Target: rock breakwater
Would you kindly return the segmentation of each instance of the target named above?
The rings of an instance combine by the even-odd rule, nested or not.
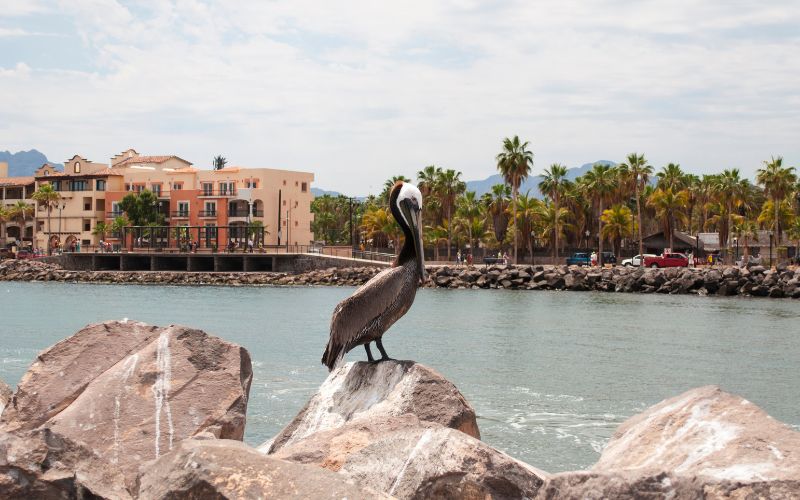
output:
[[[595,291],[625,293],[647,293],[766,297],[777,298],[800,298],[800,269],[782,266],[769,270],[763,266],[735,267],[645,269],[622,267],[605,268],[591,267],[561,266],[499,265],[459,267],[445,266],[428,266],[429,278],[425,286],[429,288]],[[123,284],[209,285],[247,286],[260,285],[283,286],[360,286],[383,269],[377,267],[332,268],[296,274],[268,272],[194,272],[172,271],[78,271],[64,269],[57,265],[33,261],[6,260],[0,263],[0,281],[45,281]]]

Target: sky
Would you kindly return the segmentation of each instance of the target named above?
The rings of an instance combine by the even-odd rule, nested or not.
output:
[[[556,162],[572,167],[598,160],[622,161],[629,152],[642,152],[656,169],[672,161],[699,175],[737,166],[749,178],[771,155],[782,155],[786,165],[800,166],[800,1],[681,0],[437,1],[374,2],[289,0],[229,1],[4,0],[0,15],[0,150],[38,149],[58,163],[76,154],[101,162],[130,147],[145,155],[175,154],[207,169],[215,155],[224,155],[231,165],[313,171],[316,186],[357,196],[378,191],[388,177],[401,174],[411,177],[428,164],[461,171],[463,180],[482,179],[494,173],[503,138],[519,134],[534,153],[534,175]]]

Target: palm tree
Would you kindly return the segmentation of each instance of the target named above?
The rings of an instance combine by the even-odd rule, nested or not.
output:
[[[451,169],[446,169],[439,175],[439,179],[436,184],[436,193],[441,203],[443,210],[443,216],[447,223],[445,226],[448,230],[448,235],[447,258],[449,262],[451,256],[452,230],[451,226],[453,211],[455,204],[456,198],[466,190],[466,183],[460,180],[461,173]]]
[[[540,226],[541,208],[542,202],[527,192],[524,194],[519,194],[517,200],[517,205],[516,209],[517,219],[512,221],[514,230],[522,234],[531,259],[531,264],[533,264],[533,251],[534,253],[533,240],[531,234],[533,232],[540,233],[536,230]],[[506,209],[514,213],[513,208],[509,207]]]
[[[565,188],[567,170],[566,166],[555,163],[550,166],[549,169],[545,169],[542,180],[538,186],[541,193],[545,194],[553,201],[554,207],[554,211],[558,213],[560,206],[560,200]],[[558,221],[556,221],[556,227],[554,227],[554,240],[553,251],[554,263],[556,263],[558,258],[559,239],[560,229],[558,226]]]
[[[657,218],[661,220],[663,226],[664,234],[668,237],[670,250],[674,247],[673,238],[676,227],[675,223],[677,219],[683,222],[687,221],[685,211],[688,204],[688,193],[685,191],[674,192],[673,188],[669,187],[665,189],[659,188],[647,199],[647,204],[655,210]]]
[[[547,200],[542,201],[535,200],[531,208],[526,207],[525,213],[532,212],[533,216],[532,225],[539,230],[534,230],[539,236],[543,242],[550,244],[554,246],[558,237],[563,236],[566,229],[571,229],[572,225],[569,222],[571,216],[569,211],[563,207],[556,209],[554,202]]]
[[[6,223],[12,218],[8,209],[1,205],[0,206],[0,244],[5,245],[7,232],[6,227]]]
[[[417,173],[417,186],[424,198],[431,196],[436,191],[436,187],[440,177],[443,173],[441,168],[434,165],[430,165],[425,167]]]
[[[503,142],[503,151],[496,156],[497,168],[503,176],[506,183],[510,185],[512,189],[513,220],[516,221],[517,199],[518,191],[521,184],[530,174],[533,164],[533,153],[527,149],[529,141],[521,142],[516,134],[513,139],[505,138]],[[514,244],[513,255],[514,263],[517,264],[518,232],[515,227],[513,238]]]
[[[224,168],[227,163],[227,159],[220,155],[214,157],[213,162],[213,166],[214,170],[220,170]]]
[[[447,241],[447,229],[442,226],[426,226],[423,235],[426,245],[432,246],[434,250],[434,261],[439,261],[439,245]]]
[[[598,227],[598,241],[599,245],[598,256],[598,265],[603,266],[602,254],[603,252],[603,225],[602,215],[604,211],[604,202],[610,198],[616,187],[616,169],[610,166],[601,164],[595,164],[591,170],[582,176],[582,186],[587,195],[598,203],[599,208]]]
[[[769,200],[764,203],[761,211],[757,219],[759,224],[766,228],[771,228],[780,227],[784,228],[792,224],[792,221],[795,216],[789,200],[784,199],[779,202],[777,207],[775,207],[775,200]],[[782,241],[777,238],[777,230],[775,230],[776,237],[776,241]],[[777,215],[777,224],[776,222]]]
[[[35,201],[46,208],[47,212],[48,233],[47,250],[49,255],[53,252],[50,244],[52,232],[51,231],[51,216],[52,208],[57,205],[61,197],[60,193],[54,189],[52,185],[48,184],[44,184],[39,187],[39,189],[30,197]]]
[[[632,217],[632,211],[626,206],[621,204],[617,204],[602,212],[601,219],[604,224],[601,231],[601,237],[612,241],[615,255],[619,261],[621,243],[622,239],[633,237],[635,224]]]
[[[473,191],[468,191],[462,196],[458,198],[456,214],[459,219],[459,225],[466,231],[471,251],[474,256],[474,239],[478,236],[483,236],[484,230],[477,232],[473,232],[473,229],[478,228],[485,227],[485,221],[480,200],[476,198],[476,193]]]
[[[496,241],[504,241],[508,225],[509,218],[507,212],[511,197],[511,188],[506,184],[496,184],[491,187],[490,192],[484,194],[481,198],[486,210],[492,221],[492,227]]]
[[[639,255],[643,255],[642,219],[641,212],[641,198],[640,193],[644,191],[650,175],[654,172],[652,166],[648,165],[644,155],[635,152],[627,155],[627,162],[620,164],[619,167],[627,176],[634,187],[637,212],[637,225],[639,244]]]
[[[797,176],[794,172],[794,167],[783,167],[783,158],[779,156],[777,158],[773,156],[770,161],[763,161],[764,168],[758,169],[756,177],[757,183],[763,186],[766,193],[771,199],[775,214],[772,219],[774,224],[774,231],[778,241],[781,241],[781,234],[782,230],[781,219],[778,212],[781,206],[781,203],[791,191],[794,185],[798,181]]]
[[[787,235],[790,239],[795,241],[795,259],[800,259],[800,254],[797,252],[800,252],[800,216],[795,216],[787,227]]]
[[[108,224],[102,221],[98,221],[92,231],[92,235],[99,236],[99,240],[105,240],[106,232],[107,234],[110,228]]]
[[[734,225],[734,233],[739,239],[743,241],[744,249],[743,259],[746,263],[749,259],[749,241],[758,241],[758,225],[753,221],[743,217],[739,217],[738,223]]]
[[[688,180],[681,168],[679,164],[670,163],[661,169],[662,170],[655,174],[658,180],[657,183],[657,187],[661,189],[671,188],[675,192],[682,190],[688,186]]]
[[[20,231],[20,241],[24,241],[25,229],[25,222],[34,214],[34,206],[25,202],[26,201],[19,200],[8,208],[8,213],[10,220],[15,222],[19,225]]]
[[[730,233],[733,227],[733,217],[735,208],[741,203],[745,193],[749,188],[749,183],[745,180],[741,179],[739,169],[726,169],[720,174],[713,177],[712,185],[716,200],[723,206],[727,221],[724,225],[724,231],[721,231],[719,236],[721,248],[728,248],[730,239]]]

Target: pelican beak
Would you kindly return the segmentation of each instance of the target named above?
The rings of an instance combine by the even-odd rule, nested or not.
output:
[[[416,251],[418,268],[420,279],[420,283],[422,284],[427,280],[427,276],[425,268],[425,262],[422,231],[422,220],[421,209],[412,210],[411,224],[413,228],[411,228],[414,241],[414,247]]]
[[[422,230],[422,221],[421,208],[417,206],[416,202],[410,202],[404,199],[400,204],[401,210],[410,227],[410,231],[413,239],[413,246],[415,250],[418,269],[421,284],[426,281],[427,275],[425,269]]]

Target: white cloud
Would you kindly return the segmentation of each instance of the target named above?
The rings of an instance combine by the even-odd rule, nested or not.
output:
[[[799,117],[800,37],[791,27],[800,24],[800,11],[794,2],[670,2],[527,2],[492,4],[477,2],[313,2],[309,0],[265,2],[144,2],[130,8],[112,0],[75,0],[58,4],[62,15],[74,25],[98,70],[76,71],[64,60],[64,71],[0,69],[0,110],[21,122],[0,124],[0,136],[11,142],[4,147],[36,147],[57,158],[79,153],[98,160],[130,146],[151,154],[176,153],[204,167],[220,152],[236,164],[313,170],[320,186],[359,194],[376,188],[391,174],[411,175],[430,162],[462,170],[467,178],[484,177],[494,172],[493,159],[504,136],[519,134],[533,143],[537,171],[555,161],[575,165],[598,159],[619,159],[632,150],[644,151],[657,167],[673,160],[701,173],[737,165],[750,174],[769,154],[783,154],[789,164],[800,164]]]

